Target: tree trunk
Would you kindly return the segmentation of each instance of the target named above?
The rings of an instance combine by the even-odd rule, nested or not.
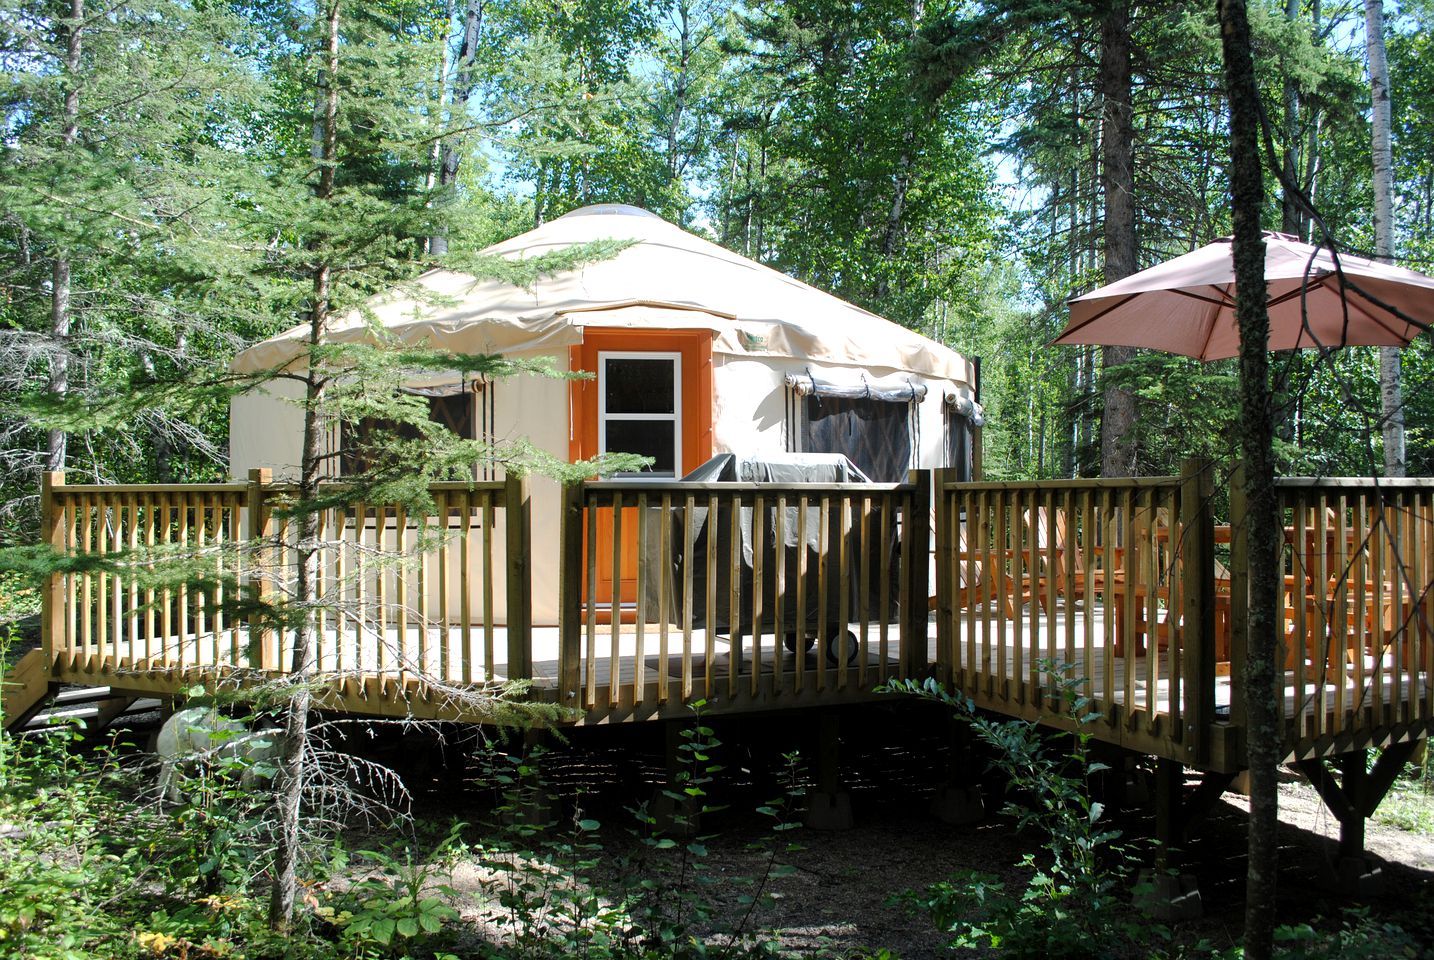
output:
[[[460,126],[466,126],[468,105],[475,85],[474,69],[484,10],[483,0],[467,0],[465,6],[463,34],[456,63],[457,73],[453,93],[451,116],[458,119]],[[465,138],[460,132],[443,140],[439,169],[438,186],[441,194],[454,189],[460,167],[462,146]],[[429,252],[440,257],[448,252],[448,237],[441,230],[429,239]]]
[[[1130,0],[1112,0],[1101,24],[1100,84],[1102,95],[1101,139],[1104,210],[1105,283],[1112,283],[1136,272],[1137,256],[1134,191]],[[1136,411],[1134,394],[1124,389],[1107,385],[1104,389],[1101,441],[1102,476],[1132,476],[1136,469],[1135,421]],[[1101,348],[1104,375],[1108,377],[1135,354],[1132,347],[1109,346]]]
[[[1383,33],[1384,23],[1382,0],[1365,0],[1364,6],[1368,61],[1372,95],[1373,117],[1372,141],[1375,253],[1378,260],[1392,264],[1394,253],[1392,198],[1391,99],[1389,78]],[[1402,395],[1400,350],[1393,347],[1383,347],[1380,352],[1380,386],[1384,461],[1386,476],[1399,477],[1405,476],[1405,434]]]
[[[1298,122],[1300,107],[1298,93],[1292,72],[1287,72],[1283,84],[1283,153],[1282,162],[1284,181],[1287,186],[1281,191],[1282,231],[1286,233],[1303,239],[1303,213],[1292,186],[1298,183]],[[1286,0],[1285,16],[1292,23],[1298,21],[1300,13],[1300,0]]]
[[[54,396],[62,399],[68,392],[71,315],[71,262],[64,246],[57,246],[52,267],[51,315],[50,334],[52,341],[52,353],[47,391]],[[79,90],[83,40],[84,0],[71,0],[66,26],[66,47],[64,76],[63,123],[61,137],[61,153],[72,149],[78,137]],[[48,431],[46,469],[50,471],[65,470],[67,457],[67,432],[57,428]]]
[[[673,101],[672,112],[666,135],[666,149],[667,185],[672,188],[677,184],[684,167],[679,155],[681,124],[686,111],[690,84],[690,63],[693,52],[689,5],[685,0],[677,4],[677,12],[680,19],[678,57],[678,68],[673,79]]]
[[[294,636],[289,682],[291,689],[286,709],[284,743],[275,786],[276,843],[273,887],[269,913],[270,928],[281,931],[290,927],[297,895],[297,867],[300,851],[300,817],[308,751],[309,678],[313,671],[317,611],[318,513],[304,505],[314,503],[321,475],[321,411],[326,375],[314,366],[313,351],[323,340],[330,308],[331,266],[319,249],[313,272],[308,341],[310,362],[306,376],[302,457],[298,497],[295,598],[303,614]],[[332,0],[327,17],[326,67],[322,81],[323,109],[321,113],[320,166],[315,195],[321,202],[333,198],[337,152],[340,1]]]
[[[1264,200],[1259,151],[1259,108],[1245,0],[1219,0],[1219,12],[1230,115],[1233,252],[1237,290],[1236,315],[1241,341],[1239,438],[1245,465],[1245,481],[1249,599],[1247,623],[1247,652],[1242,685],[1246,703],[1250,804],[1244,945],[1246,960],[1269,960],[1273,951],[1277,857],[1278,800],[1276,774],[1281,752],[1282,697],[1277,696],[1275,667],[1280,528],[1274,484],[1272,396],[1269,385],[1268,342],[1269,319],[1265,302],[1264,247],[1260,218]]]

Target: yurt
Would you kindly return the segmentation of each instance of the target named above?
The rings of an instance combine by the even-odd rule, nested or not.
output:
[[[610,451],[652,456],[651,477],[681,477],[719,452],[746,456],[785,452],[842,453],[875,482],[898,481],[911,468],[953,466],[969,474],[976,428],[981,424],[975,364],[921,335],[716,245],[634,206],[587,206],[488,249],[489,253],[518,259],[606,238],[628,242],[617,255],[539,280],[531,289],[439,269],[418,279],[435,297],[392,296],[376,298],[369,313],[401,340],[455,351],[548,359],[558,369],[593,373],[589,380],[561,380],[525,375],[486,384],[439,379],[411,385],[429,398],[433,416],[466,436],[500,442],[521,437],[563,458],[579,459]],[[236,398],[231,405],[231,471],[239,479],[254,467],[268,467],[278,479],[295,477],[300,456],[302,414],[282,384]],[[537,478],[532,488],[534,622],[556,623],[559,493],[555,482]],[[298,328],[254,346],[235,359],[239,371],[276,368],[300,357],[303,331]],[[333,339],[364,337],[367,323],[357,315],[334,325]],[[330,443],[343,443],[341,423],[329,431]]]

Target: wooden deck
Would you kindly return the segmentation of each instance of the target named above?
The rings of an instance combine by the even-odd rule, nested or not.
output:
[[[1231,772],[1242,767],[1244,700],[1230,664],[1242,661],[1243,581],[1239,509],[1226,528],[1210,512],[1211,475],[1193,467],[1180,477],[1018,484],[958,484],[938,470],[890,485],[803,485],[604,483],[572,487],[563,503],[561,625],[530,626],[528,498],[522,482],[435,485],[433,510],[418,518],[378,504],[326,510],[320,518],[320,640],[310,669],[328,684],[323,706],[358,713],[482,720],[480,694],[514,678],[530,682],[529,696],[570,708],[575,722],[589,724],[684,716],[698,699],[712,712],[769,712],[872,700],[886,681],[934,677],[991,711],[1062,727],[1072,723],[1053,666],[1075,675],[1095,717],[1083,727],[1098,739],[1205,770]],[[294,534],[282,508],[292,492],[257,475],[248,483],[179,487],[68,487],[54,474],[44,488],[45,540],[85,563],[54,577],[45,596],[43,665],[50,681],[167,696],[195,684],[281,676],[292,664],[292,631],[265,610],[281,609],[293,588]],[[1298,760],[1422,737],[1434,716],[1434,597],[1434,481],[1366,483],[1286,480],[1285,712],[1287,751]],[[787,636],[819,640],[788,649]]]

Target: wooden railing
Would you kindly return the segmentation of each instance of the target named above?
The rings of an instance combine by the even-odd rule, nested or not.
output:
[[[699,698],[719,709],[768,707],[869,694],[881,682],[920,675],[928,665],[928,610],[929,474],[914,474],[912,484],[800,484],[603,482],[570,488],[564,507],[559,688],[561,701],[593,713],[672,713]]]
[[[255,471],[247,483],[172,485],[65,485],[63,473],[45,477],[42,506],[46,540],[75,563],[73,572],[53,574],[45,597],[43,630],[48,657],[57,679],[81,681],[99,675],[186,677],[233,671],[283,673],[294,669],[294,632],[271,613],[295,597],[297,538],[293,486],[269,483],[266,471]],[[392,505],[354,503],[317,512],[317,635],[309,668],[362,691],[375,684],[380,694],[392,698],[417,685],[455,686],[526,677],[531,673],[528,492],[523,479],[502,482],[436,483],[429,488],[435,509],[415,517]]]
[[[1203,763],[1210,749],[1204,731],[1216,717],[1216,651],[1212,636],[1214,593],[1208,470],[1193,462],[1182,477],[1006,483],[958,483],[944,470],[937,480],[936,545],[938,591],[938,666],[940,675],[979,704],[1004,713],[1059,723],[1071,715],[1070,696],[1082,696],[1099,719],[1096,736],[1165,755]]]
[[[1049,723],[1069,723],[1069,692],[1089,699],[1097,737],[1184,762],[1235,769],[1246,711],[1242,684],[1246,584],[1243,506],[1238,484],[1231,485],[1231,524],[1217,524],[1211,510],[1212,470],[1192,461],[1178,477],[1014,483],[957,483],[949,472],[914,472],[906,485],[588,482],[563,494],[557,635],[531,628],[529,495],[524,481],[433,484],[433,509],[414,517],[391,505],[352,504],[327,508],[318,515],[318,641],[310,667],[355,695],[342,703],[351,709],[403,711],[427,690],[533,676],[541,691],[595,721],[679,714],[699,698],[722,710],[756,710],[863,699],[886,680],[936,675],[991,710]],[[67,486],[61,473],[46,476],[42,500],[45,539],[74,565],[52,576],[44,596],[44,649],[53,680],[165,690],[226,673],[281,674],[294,668],[293,630],[261,615],[264,600],[293,599],[297,550],[292,489],[256,471],[247,483]],[[1302,757],[1427,730],[1434,718],[1434,481],[1325,480],[1279,481],[1284,532],[1281,631],[1288,749]],[[542,646],[541,676],[534,677],[534,642]],[[934,588],[930,553],[934,501]]]
[[[1288,694],[1286,739],[1297,756],[1318,754],[1321,745],[1340,740],[1363,743],[1372,733],[1426,726],[1434,717],[1434,590],[1434,481],[1356,479],[1278,480],[1284,536],[1281,636]]]

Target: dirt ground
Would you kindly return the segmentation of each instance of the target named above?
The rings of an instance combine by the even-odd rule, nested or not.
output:
[[[1011,820],[999,813],[1001,785],[986,774],[987,818],[971,826],[948,826],[930,814],[930,801],[950,762],[949,738],[936,727],[913,729],[912,717],[897,711],[854,730],[843,727],[842,782],[851,797],[854,826],[844,831],[793,830],[780,837],[800,847],[780,857],[796,870],[770,886],[776,902],[755,918],[760,927],[777,930],[783,946],[796,951],[860,958],[883,948],[904,959],[951,956],[929,918],[890,902],[901,891],[920,890],[962,869],[977,869],[1008,878],[1017,889],[1025,880],[1017,864],[1036,838],[1018,834]],[[715,725],[723,744],[713,754],[722,765],[707,800],[725,808],[704,817],[705,869],[717,882],[709,888],[720,912],[739,917],[737,896],[748,888],[727,879],[759,876],[767,860],[760,848],[770,835],[770,819],[752,812],[774,793],[779,757],[788,745],[810,746],[811,730],[764,728],[759,721]],[[546,759],[546,769],[568,815],[579,801],[584,815],[602,821],[605,847],[614,852],[633,842],[631,805],[649,796],[663,775],[660,733],[580,733]],[[1324,879],[1334,858],[1339,826],[1308,785],[1290,772],[1281,790],[1280,923],[1333,927],[1353,902],[1333,892]],[[1246,808],[1243,797],[1227,792],[1188,847],[1184,869],[1198,882],[1205,915],[1173,927],[1179,941],[1227,946],[1238,943],[1242,926]],[[1434,837],[1370,821],[1366,846],[1383,874],[1383,893],[1364,904],[1374,917],[1396,922],[1434,949]],[[1153,810],[1137,795],[1110,815],[1110,823],[1138,845],[1153,832]],[[485,802],[483,786],[474,782],[462,794],[428,795],[428,813],[474,815]],[[460,871],[456,881],[477,883]]]

